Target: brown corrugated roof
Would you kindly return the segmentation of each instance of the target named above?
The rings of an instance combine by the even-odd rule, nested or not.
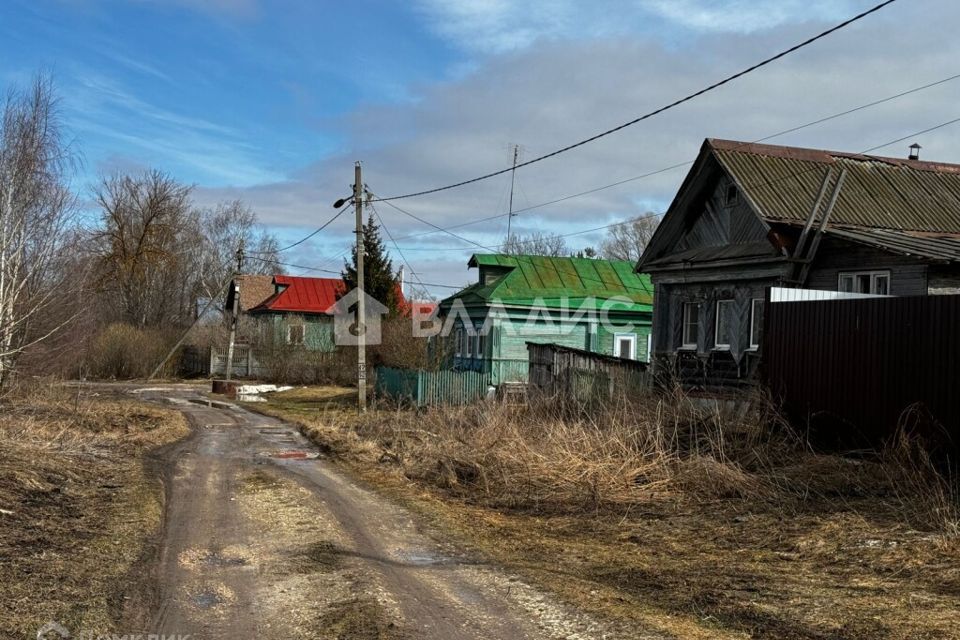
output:
[[[847,169],[846,178],[830,220],[831,225],[866,228],[950,234],[960,233],[960,165],[830,151],[710,139],[707,143],[719,161],[768,222],[804,223],[812,208],[822,182],[831,168],[837,177],[841,169]]]
[[[260,275],[246,274],[235,277],[235,282],[239,285],[240,295],[240,300],[239,304],[241,312],[246,312],[259,305],[275,293],[275,288],[273,282],[274,275]],[[232,305],[232,298],[227,302]]]

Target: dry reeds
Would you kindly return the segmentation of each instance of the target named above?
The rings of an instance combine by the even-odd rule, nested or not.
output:
[[[747,506],[765,502],[794,513],[815,501],[847,502],[869,496],[893,504],[898,517],[914,526],[955,534],[960,523],[957,484],[945,478],[921,452],[902,442],[897,448],[850,457],[816,452],[781,418],[770,399],[761,393],[729,400],[699,400],[678,390],[667,394],[640,394],[588,405],[543,397],[519,408],[491,401],[463,407],[440,407],[417,411],[407,408],[381,409],[360,417],[334,412],[320,420],[339,435],[338,450],[349,450],[348,434],[372,460],[396,465],[407,477],[469,501],[490,506],[548,513],[570,513],[600,510],[624,511],[651,501],[710,502],[720,500],[741,500]]]

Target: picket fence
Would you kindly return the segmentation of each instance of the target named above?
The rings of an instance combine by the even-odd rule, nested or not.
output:
[[[378,395],[406,401],[418,407],[442,405],[461,405],[475,402],[488,396],[492,387],[492,378],[488,372],[443,370],[435,371],[400,369],[385,367],[376,367],[375,390]]]

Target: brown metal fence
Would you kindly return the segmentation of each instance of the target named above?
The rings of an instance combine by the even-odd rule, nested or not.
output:
[[[960,296],[922,296],[828,301],[767,303],[765,311],[762,370],[771,391],[780,398],[794,423],[808,427],[817,438],[840,443],[877,443],[892,435],[908,409],[918,425],[937,438],[948,437],[951,449],[960,444]]]

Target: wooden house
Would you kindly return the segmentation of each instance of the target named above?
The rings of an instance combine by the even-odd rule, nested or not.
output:
[[[469,267],[478,269],[478,281],[439,303],[439,314],[452,329],[453,349],[451,364],[455,369],[489,372],[494,385],[510,382],[526,382],[528,375],[528,342],[557,344],[630,359],[646,361],[653,306],[652,289],[647,276],[635,273],[629,261],[525,255],[478,254],[471,257]]]
[[[249,315],[262,321],[265,325],[264,330],[269,331],[275,344],[301,346],[308,350],[329,352],[335,350],[333,314],[338,295],[344,287],[342,279],[277,275],[272,278],[274,290],[272,295],[248,311]]]
[[[651,276],[657,303],[653,321],[653,357],[656,373],[672,375],[688,388],[716,389],[737,386],[753,379],[760,357],[764,301],[767,289],[772,286],[895,296],[960,293],[960,165],[838,152],[707,139],[636,268]]]

